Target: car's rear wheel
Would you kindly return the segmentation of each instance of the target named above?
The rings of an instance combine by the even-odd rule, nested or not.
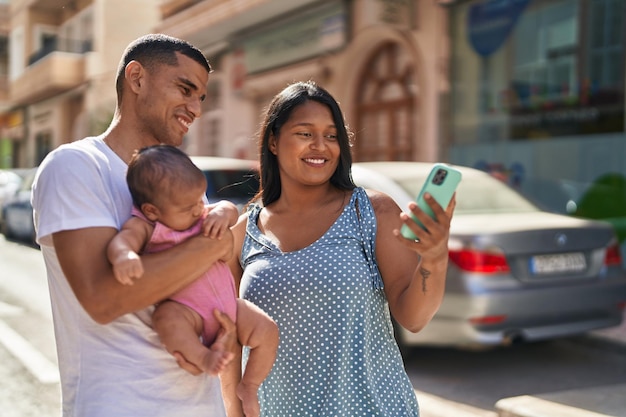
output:
[[[5,238],[9,239],[13,238],[13,234],[11,230],[10,229],[8,219],[8,211],[4,213],[4,220],[0,226],[1,232],[5,237]]]

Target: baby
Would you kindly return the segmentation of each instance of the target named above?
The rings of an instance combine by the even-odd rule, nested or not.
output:
[[[205,206],[206,178],[185,153],[173,146],[157,145],[137,150],[128,166],[127,180],[134,204],[131,217],[109,244],[107,254],[117,280],[123,284],[130,285],[144,274],[139,253],[157,252],[173,246],[192,236],[202,233],[213,238],[218,238],[236,222],[239,212],[234,204],[224,201]],[[165,348],[172,354],[176,352],[208,374],[216,375],[226,367],[234,355],[227,347],[214,342],[220,327],[214,316],[215,310],[226,313],[236,324],[239,343],[250,347],[250,357],[238,388],[246,416],[259,414],[257,389],[272,369],[278,344],[278,328],[272,319],[252,303],[237,298],[232,274],[224,262],[219,261],[191,284],[157,305],[153,314],[153,326]]]

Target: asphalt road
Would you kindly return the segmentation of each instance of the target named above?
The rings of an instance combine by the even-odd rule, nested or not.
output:
[[[406,366],[415,389],[443,398],[449,399],[484,410],[494,410],[495,403],[500,399],[524,395],[540,395],[569,390],[589,388],[626,383],[626,345],[620,345],[601,339],[586,337],[578,337],[556,341],[522,345],[485,352],[463,352],[447,349],[415,349],[406,360]]]
[[[450,349],[414,348],[405,359],[406,367],[421,404],[423,417],[495,416],[494,406],[499,399],[523,395],[540,395],[567,390],[626,384],[626,322],[622,327],[610,329],[584,336],[477,352]],[[7,241],[0,234],[0,382],[0,417],[56,417],[60,416],[58,372],[56,368],[56,355],[45,272],[40,252],[35,248]]]
[[[26,245],[6,241],[0,234],[0,383],[0,417],[60,417],[60,391],[51,314],[43,261],[39,250]]]

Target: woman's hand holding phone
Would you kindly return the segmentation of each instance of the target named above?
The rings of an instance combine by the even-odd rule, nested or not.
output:
[[[433,211],[424,198],[426,193],[430,194],[439,205],[445,210],[448,206],[462,177],[460,171],[450,166],[440,163],[436,163],[433,167],[416,199],[417,206],[434,220],[435,216]],[[408,225],[404,224],[401,229],[401,233],[406,239],[417,240],[418,238]],[[420,220],[415,216],[411,212],[410,216],[422,229],[427,229]]]

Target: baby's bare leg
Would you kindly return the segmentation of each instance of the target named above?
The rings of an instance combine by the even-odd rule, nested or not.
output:
[[[206,373],[216,375],[224,369],[232,357],[232,353],[225,351],[217,346],[210,349],[203,345],[199,337],[202,332],[203,326],[202,317],[192,309],[177,302],[168,300],[159,304],[152,315],[153,327],[159,336],[161,341],[169,353],[179,352],[187,361],[193,364]]]
[[[250,346],[250,353],[241,382],[237,388],[237,395],[241,400],[245,416],[258,416],[260,412],[258,400],[258,388],[270,372],[276,357],[279,340],[279,333],[277,325],[268,315],[255,305],[245,300],[237,299],[237,333],[241,346]]]

